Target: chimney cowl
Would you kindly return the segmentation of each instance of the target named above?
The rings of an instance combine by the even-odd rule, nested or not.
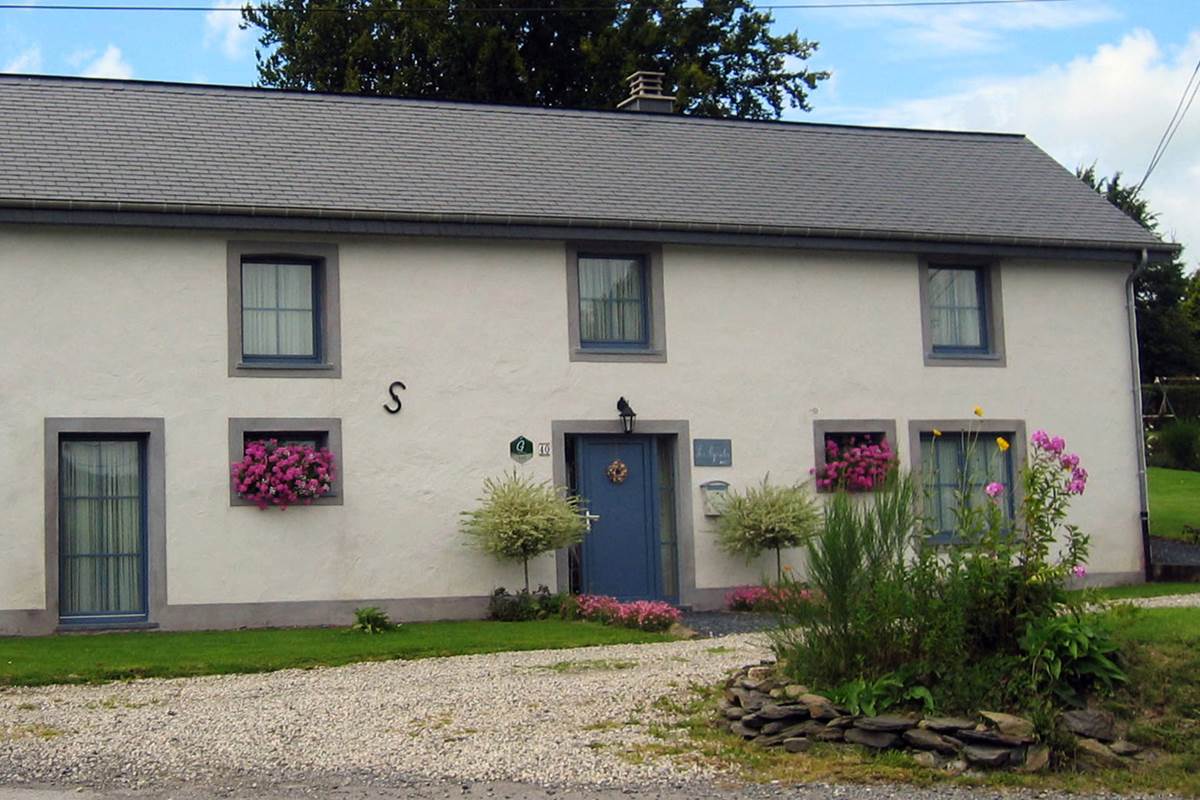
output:
[[[663,94],[663,80],[666,73],[653,71],[637,71],[626,78],[630,88],[630,96],[616,106],[623,111],[670,113],[674,111],[675,97]]]

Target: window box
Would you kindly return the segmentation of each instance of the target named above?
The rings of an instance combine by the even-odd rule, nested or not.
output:
[[[823,485],[823,478],[829,469],[831,453],[828,443],[833,442],[840,453],[846,446],[857,446],[887,443],[892,453],[891,461],[894,463],[897,457],[896,444],[896,425],[893,419],[820,419],[813,422],[814,440],[814,467],[811,472],[816,476],[815,484],[818,492],[832,491],[836,487]],[[861,491],[865,488],[852,489],[854,491]]]
[[[343,488],[345,473],[342,452],[341,420],[337,418],[230,418],[229,423],[229,462],[231,466],[244,458],[246,445],[250,442],[273,439],[283,442],[301,443],[316,449],[328,449],[333,457],[334,477],[330,491],[312,501],[309,505],[343,505]],[[230,483],[230,506],[257,506],[255,502],[239,495],[231,478]]]

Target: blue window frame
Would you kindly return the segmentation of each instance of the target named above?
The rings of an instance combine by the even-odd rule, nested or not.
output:
[[[642,255],[582,254],[578,256],[580,347],[587,349],[648,349],[650,341],[650,311],[647,261]]]
[[[241,265],[242,357],[246,363],[319,363],[322,359],[320,284],[322,277],[319,261],[269,258],[244,258]]]
[[[139,622],[147,620],[147,591],[148,587],[146,437],[83,434],[59,437],[59,616],[64,625],[114,621]]]
[[[953,353],[972,354],[990,352],[990,313],[987,283],[987,269],[983,267],[953,266],[930,266],[928,272],[928,293],[930,334],[933,351],[937,353]]]
[[[953,543],[957,526],[957,512],[960,497],[973,507],[991,500],[983,493],[987,483],[998,482],[1005,486],[1001,497],[1002,509],[1009,520],[1015,515],[1013,450],[1002,451],[996,441],[997,435],[1012,443],[1016,437],[1011,433],[991,433],[945,432],[940,435],[926,432],[921,434],[921,464],[926,514],[930,527],[936,532],[930,543],[940,544]]]

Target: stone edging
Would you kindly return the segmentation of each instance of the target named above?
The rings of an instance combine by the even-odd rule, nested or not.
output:
[[[1050,748],[1039,742],[1032,722],[1014,715],[984,711],[973,717],[925,717],[915,714],[852,715],[823,696],[810,692],[806,687],[777,680],[773,663],[766,662],[738,670],[727,682],[719,707],[719,727],[764,747],[779,747],[794,754],[807,751],[814,743],[855,744],[874,751],[896,749],[912,751],[918,764],[958,774],[970,768],[1037,772],[1050,765]],[[1125,766],[1127,759],[1149,757],[1138,746],[1118,738],[1114,717],[1105,711],[1083,709],[1062,714],[1063,727],[1075,735],[1079,757],[1100,767]]]

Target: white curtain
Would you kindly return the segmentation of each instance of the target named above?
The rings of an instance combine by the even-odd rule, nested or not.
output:
[[[983,346],[982,330],[983,310],[976,270],[970,269],[929,269],[929,296],[932,342],[934,346],[975,348]]]
[[[141,578],[143,571],[143,506],[139,442],[124,440],[70,440],[62,442],[60,457],[60,530],[61,586],[60,613],[64,616],[116,613],[142,613],[145,608]]]
[[[583,342],[636,343],[646,341],[643,289],[643,264],[639,259],[619,258],[587,258],[579,258],[580,310],[580,335]]]
[[[943,532],[954,529],[959,494],[963,493],[974,508],[989,501],[983,489],[988,483],[997,482],[1005,485],[1001,507],[1007,516],[1011,511],[1010,503],[1014,487],[1010,486],[1009,453],[1001,452],[995,440],[996,434],[987,433],[971,438],[963,434],[945,434],[940,437],[923,436],[921,444],[924,487],[935,526]],[[1011,442],[1012,434],[1003,434]]]
[[[315,356],[313,329],[314,318],[312,266],[307,264],[281,264],[245,263],[242,267],[243,353],[249,356]]]

